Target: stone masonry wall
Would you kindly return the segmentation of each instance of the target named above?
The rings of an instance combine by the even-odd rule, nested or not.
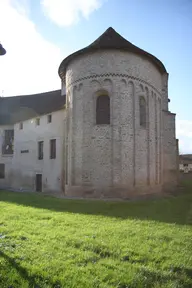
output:
[[[68,167],[68,188],[66,193],[85,196],[85,191],[93,196],[99,196],[103,195],[111,196],[114,187],[117,196],[126,197],[130,191],[135,191],[137,186],[141,192],[144,185],[147,189],[156,187],[161,184],[162,172],[162,134],[161,136],[162,102],[161,94],[162,86],[162,76],[155,66],[147,60],[133,54],[119,51],[101,51],[96,53],[90,54],[77,59],[71,62],[67,69],[66,78],[66,85],[68,106],[67,110],[68,118],[68,139],[67,144],[69,148],[67,165]],[[110,98],[111,112],[111,121],[110,125],[96,125],[95,116],[96,92],[102,90],[107,91]],[[139,98],[141,95],[145,98],[147,105],[147,128],[140,127],[139,114]]]
[[[167,188],[173,187],[174,188],[177,183],[178,179],[177,177],[178,169],[178,152],[177,141],[175,137],[175,114],[171,113],[167,111],[164,111],[163,114],[163,165],[163,171],[164,187]]]

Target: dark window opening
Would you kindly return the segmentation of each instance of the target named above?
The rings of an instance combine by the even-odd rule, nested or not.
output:
[[[22,130],[23,128],[23,122],[20,122],[19,125],[19,129]]]
[[[13,154],[14,140],[14,131],[13,129],[11,130],[5,130],[4,133],[4,139],[2,147],[2,154],[7,155],[5,154],[11,155],[9,154]]]
[[[21,153],[29,153],[29,150],[21,150]]]
[[[38,159],[41,160],[43,159],[43,146],[44,142],[43,141],[39,141],[38,144]]]
[[[146,102],[144,97],[142,95],[139,100],[140,117],[140,126],[145,127],[146,127],[146,121],[147,123],[146,114]]]
[[[55,159],[56,157],[56,139],[51,139],[50,142],[50,159]]]
[[[97,97],[96,104],[96,124],[110,124],[110,97],[107,95],[101,95]]]
[[[5,177],[5,164],[0,164],[0,179],[4,179]]]
[[[51,114],[47,116],[47,122],[50,123],[52,122],[52,115]]]
[[[42,192],[42,174],[36,174],[36,192]]]
[[[36,126],[39,126],[40,124],[40,118],[36,118]]]
[[[66,145],[66,169],[65,182],[67,186],[68,184],[68,145]]]

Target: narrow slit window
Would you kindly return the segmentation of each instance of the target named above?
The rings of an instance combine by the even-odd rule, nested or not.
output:
[[[44,142],[43,141],[39,141],[38,144],[38,159],[41,160],[43,159],[43,150]]]
[[[50,113],[47,117],[47,122],[50,123],[52,122],[52,115]]]
[[[36,118],[36,126],[39,126],[40,124],[40,118]]]
[[[23,122],[20,122],[19,125],[19,129],[22,130],[23,130]]]
[[[56,157],[56,139],[51,139],[50,142],[50,159],[55,159]]]

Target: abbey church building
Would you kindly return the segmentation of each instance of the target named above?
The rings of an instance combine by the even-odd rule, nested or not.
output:
[[[35,191],[56,194],[61,194],[69,197],[116,198],[127,198],[132,195],[161,192],[165,188],[173,188],[177,185],[178,157],[178,142],[175,136],[175,115],[168,110],[168,74],[162,62],[154,56],[132,44],[121,36],[112,28],[108,28],[101,36],[88,46],[70,55],[61,62],[59,69],[59,76],[61,80],[61,90],[52,91],[44,93],[22,96],[0,97],[0,188],[27,191]]]

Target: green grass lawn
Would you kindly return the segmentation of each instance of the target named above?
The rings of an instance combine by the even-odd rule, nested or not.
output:
[[[106,287],[127,288],[153,287],[192,288],[192,226],[192,193],[188,192],[176,197],[172,197],[156,200],[132,202],[108,202],[58,199],[51,197],[28,193],[19,193],[0,191],[0,288],[33,287],[37,288],[44,287],[102,288]]]

